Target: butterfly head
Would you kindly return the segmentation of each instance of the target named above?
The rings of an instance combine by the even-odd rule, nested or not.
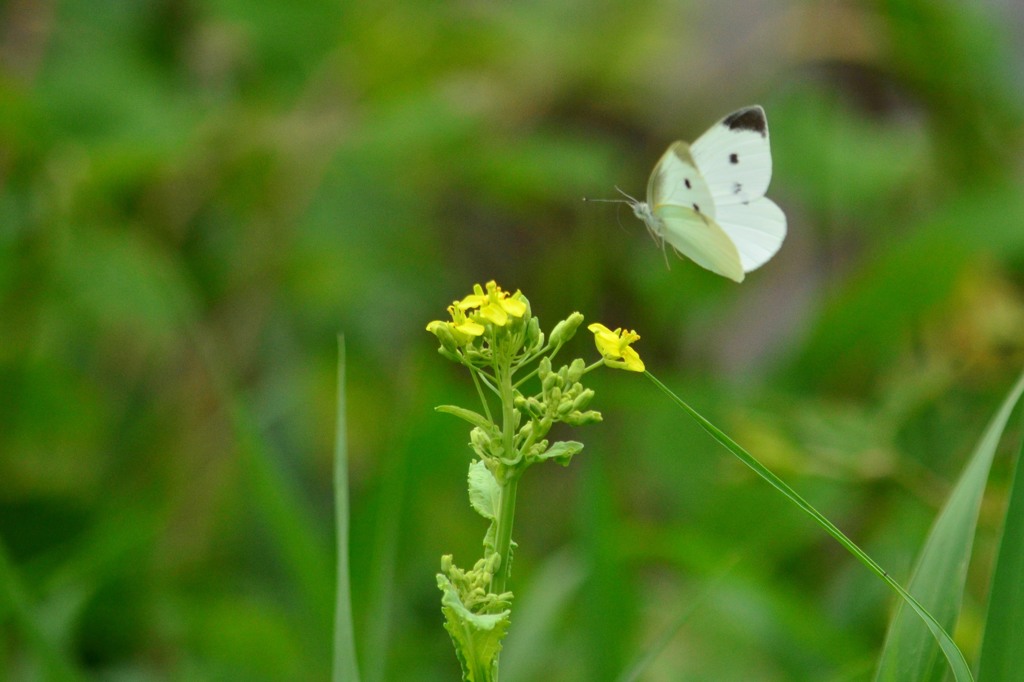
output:
[[[625,198],[617,201],[627,203],[633,211],[634,215],[649,225],[655,219],[648,204],[635,198],[616,186],[615,189]]]
[[[649,225],[657,221],[651,210],[650,206],[645,202],[637,200],[629,200],[629,204],[636,217]]]
[[[615,189],[625,198],[621,199],[583,199],[586,201],[590,201],[614,203],[627,203],[637,218],[644,222],[650,232],[657,238],[661,231],[660,226],[661,222],[659,218],[655,216],[650,206],[647,202],[636,199],[616,186]]]

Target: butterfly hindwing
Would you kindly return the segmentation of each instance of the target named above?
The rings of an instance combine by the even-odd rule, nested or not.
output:
[[[697,168],[705,179],[717,207],[732,204],[739,204],[761,198],[767,190],[771,178],[772,164],[767,123],[763,109],[759,106],[751,106],[737,111],[727,116],[712,127],[690,146],[690,152]]]
[[[704,268],[738,282],[744,280],[744,271],[736,246],[723,229],[711,218],[686,207],[673,204],[663,204],[655,208],[654,215],[660,222],[660,228],[656,232],[658,236],[680,253]]]
[[[778,251],[786,235],[787,227],[785,215],[777,205],[765,196],[746,203],[730,204],[717,207],[716,221],[735,245],[738,252],[743,271],[748,272],[761,266]]]

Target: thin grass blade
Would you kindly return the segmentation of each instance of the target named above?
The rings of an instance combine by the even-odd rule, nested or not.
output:
[[[345,355],[344,336],[338,336],[338,357],[334,478],[336,545],[336,590],[335,601],[332,678],[334,682],[360,682],[356,653],[352,612],[349,563],[349,500],[345,387]]]
[[[957,682],[964,682],[974,679],[962,653],[945,630],[920,603],[838,528],[784,482],[749,453],[676,395],[649,372],[645,372],[648,378],[678,406],[695,420],[703,429],[747,466],[807,514],[838,542],[902,597],[907,604],[919,615],[938,642],[949,663]]]
[[[1019,627],[1024,621],[1024,526],[1024,476],[1021,471],[1021,461],[1024,451],[1023,445],[1017,457],[1016,468],[1010,490],[1008,506],[993,576],[979,666],[979,678],[988,682],[1006,682],[1020,680],[1021,671],[1021,653],[1024,649],[1024,628]]]
[[[1006,398],[984,433],[965,469],[930,531],[914,571],[908,588],[945,629],[952,630],[959,616],[981,502],[996,449],[1011,414],[1024,390],[1023,375]],[[940,682],[946,676],[939,649],[930,639],[917,620],[901,605],[891,623],[875,678],[881,680]]]

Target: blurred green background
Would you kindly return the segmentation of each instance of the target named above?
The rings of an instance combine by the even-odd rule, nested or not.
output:
[[[606,325],[636,327],[647,367],[785,478],[902,580],[967,454],[1024,361],[1024,9],[1019,3],[904,0],[849,2],[500,2],[156,0],[6,0],[0,17],[0,678],[23,681],[80,675],[103,680],[323,680],[329,677],[333,598],[332,457],[338,332],[346,335],[352,496],[352,569],[359,651],[366,680],[455,680],[459,670],[442,622],[434,577],[443,552],[467,568],[478,558],[484,525],[465,500],[466,426],[432,408],[475,401],[469,377],[441,357],[424,326],[479,281],[524,291],[546,328],[575,310]],[[644,680],[858,680],[870,675],[894,601],[883,585],[798,512],[721,450],[639,376],[604,370],[592,380],[605,423],[561,435],[587,443],[571,467],[539,466],[520,485],[513,625],[502,667],[504,680],[612,680],[681,613],[689,617]],[[643,192],[651,167],[671,140],[693,139],[726,113],[754,102],[767,109],[776,168],[769,194],[789,215],[789,235],[779,255],[739,286],[661,254],[625,207],[580,200]],[[1012,449],[996,461],[957,640],[974,656]],[[593,360],[593,344],[581,334],[570,351]]]

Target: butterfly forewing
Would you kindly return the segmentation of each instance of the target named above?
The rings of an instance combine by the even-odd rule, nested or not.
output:
[[[713,216],[715,204],[706,181],[698,170],[691,155],[689,145],[683,142],[676,142],[669,147],[656,165],[649,180],[647,196],[648,202],[652,210],[664,204],[684,207],[698,213]]]
[[[763,109],[757,105],[734,112],[717,123],[690,146],[690,152],[697,168],[706,180],[711,195],[717,207],[751,201],[765,195],[771,178],[772,164],[767,124]]]

